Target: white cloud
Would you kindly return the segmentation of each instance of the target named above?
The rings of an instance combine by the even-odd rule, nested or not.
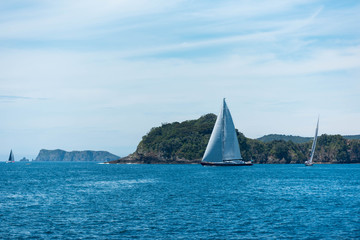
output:
[[[121,21],[122,19],[160,12],[175,5],[178,1],[171,1],[157,0],[153,1],[145,0],[130,1],[126,0],[115,1],[111,0],[100,1],[94,0],[87,0],[73,1],[69,0],[61,1],[48,1],[40,0],[34,2],[32,6],[25,8],[21,8],[16,11],[8,13],[4,13],[2,17],[2,23],[0,23],[0,38],[9,39],[17,38],[30,39],[72,39],[81,38],[98,33],[98,28],[104,27],[104,24],[112,23],[114,21]]]
[[[31,7],[9,12],[2,12],[0,19],[0,41],[5,44],[0,46],[0,111],[5,115],[0,120],[0,131],[3,135],[0,146],[6,149],[21,142],[22,149],[34,149],[35,153],[41,148],[65,148],[69,150],[87,148],[109,150],[120,155],[128,153],[149,129],[162,123],[196,118],[209,112],[217,112],[222,98],[227,97],[237,126],[246,136],[255,137],[270,133],[280,133],[307,136],[312,136],[317,115],[321,115],[321,132],[352,134],[359,133],[359,112],[356,104],[359,100],[360,45],[358,29],[354,27],[358,15],[351,15],[358,7],[337,10],[318,0],[314,5],[307,1],[259,1],[255,4],[251,1],[225,1],[216,5],[205,2],[177,1],[145,1],[38,1]],[[336,123],[345,119],[346,127]],[[351,25],[341,29],[342,23]],[[13,96],[18,100],[7,101]]]

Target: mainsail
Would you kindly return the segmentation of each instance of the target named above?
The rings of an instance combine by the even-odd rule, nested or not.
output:
[[[319,119],[318,117],[317,125],[314,138],[313,141],[311,152],[311,155],[309,161],[310,165],[312,163],[315,150],[316,146],[318,131]]]
[[[9,157],[8,162],[14,162],[14,156],[12,150],[11,151]]]
[[[242,160],[238,141],[237,136],[234,125],[230,112],[224,98],[223,103],[219,116],[218,116],[213,130],[202,160],[204,162],[223,162],[237,160]]]

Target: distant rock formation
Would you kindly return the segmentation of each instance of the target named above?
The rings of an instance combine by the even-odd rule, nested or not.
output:
[[[23,162],[29,162],[29,159],[28,159],[24,157],[18,161]]]
[[[52,161],[75,162],[104,162],[111,161],[117,159],[119,159],[119,156],[117,156],[108,152],[104,151],[92,151],[88,150],[84,151],[73,151],[69,152],[62,150],[58,149],[54,150],[48,150],[42,149],[34,161]]]

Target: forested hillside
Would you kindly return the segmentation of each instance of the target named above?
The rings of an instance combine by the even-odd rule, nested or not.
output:
[[[259,138],[257,139],[263,142],[270,142],[276,140],[293,141],[291,142],[298,143],[304,143],[309,141],[313,139],[310,137],[304,137],[288,135],[274,134],[270,134]]]
[[[137,148],[136,152],[124,158],[110,162],[113,163],[199,163],[204,153],[216,119],[216,115],[212,114],[207,114],[195,120],[162,124],[162,126],[153,128],[143,137]],[[296,143],[292,141],[276,140],[265,142],[255,139],[246,138],[244,135],[236,130],[242,155],[245,161],[251,160],[255,163],[304,163],[309,156],[312,140],[301,143]],[[350,140],[338,135],[328,135],[324,134],[319,137],[314,158],[314,163],[360,163],[360,140]]]
[[[304,143],[312,140],[314,138],[312,137],[305,137],[288,135],[278,134],[271,134],[258,138],[257,139],[263,142],[270,142],[276,140],[293,141],[291,142],[298,143]],[[360,135],[344,135],[343,138],[351,140],[360,140]]]

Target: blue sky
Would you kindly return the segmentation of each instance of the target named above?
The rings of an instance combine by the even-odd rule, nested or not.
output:
[[[0,156],[5,159],[12,147],[17,158],[25,156],[35,158],[40,149],[90,150],[104,150],[123,156],[133,152],[141,138],[153,127],[162,123],[195,119],[207,113],[218,113],[223,96],[227,99],[236,127],[248,137],[255,138],[272,133],[313,136],[317,118],[320,114],[319,133],[351,135],[360,133],[360,14],[360,1],[274,0],[240,1],[140,0],[77,0],[50,1],[42,0],[0,1]]]

